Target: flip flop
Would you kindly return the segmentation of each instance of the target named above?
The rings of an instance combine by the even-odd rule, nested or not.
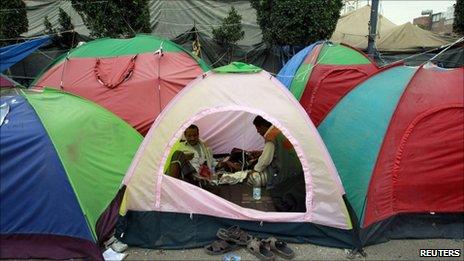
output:
[[[275,252],[275,253],[284,258],[290,259],[294,257],[295,255],[294,251],[283,241],[276,239],[278,238],[272,237],[266,238],[268,239],[263,240],[265,245],[269,247],[271,251]]]
[[[210,255],[219,255],[232,251],[236,250],[240,247],[237,244],[220,239],[221,240],[217,240],[210,244],[204,247],[205,252]]]
[[[273,252],[268,248],[265,246],[261,240],[257,238],[252,238],[247,245],[247,250],[252,254],[259,258],[260,260],[269,261],[273,261],[275,260],[275,256]]]
[[[233,226],[227,229],[220,228],[217,232],[217,237],[220,237],[219,238],[227,241],[236,243],[236,244],[245,246],[251,241],[253,237],[244,231],[239,228],[239,226]]]

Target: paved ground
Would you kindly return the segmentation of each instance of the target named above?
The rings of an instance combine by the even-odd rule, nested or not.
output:
[[[353,260],[448,260],[463,260],[463,250],[464,240],[458,240],[430,239],[428,240],[394,240],[384,243],[367,247],[365,249],[366,257],[357,256]],[[173,250],[159,250],[136,248],[130,248],[125,252],[129,254],[125,260],[222,260],[224,255],[216,256],[211,256],[204,253],[203,249]],[[348,260],[346,250],[333,248],[322,247],[309,244],[290,244],[296,255],[295,260]],[[461,257],[442,257],[444,258],[419,257],[419,249],[460,249],[461,253]],[[253,256],[244,249],[233,252],[243,260],[258,260]],[[284,260],[280,258],[276,260]]]

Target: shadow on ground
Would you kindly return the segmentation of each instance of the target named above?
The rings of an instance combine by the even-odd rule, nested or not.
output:
[[[366,257],[356,256],[353,260],[442,260],[462,260],[463,254],[463,240],[435,239],[428,239],[426,240],[394,240],[384,243],[366,247],[365,249]],[[212,256],[208,255],[201,249],[171,250],[160,250],[137,248],[131,247],[126,252],[128,255],[125,260],[222,260],[225,255]],[[349,260],[347,250],[334,248],[323,247],[310,244],[289,244],[291,248],[295,251],[296,257],[292,260]],[[434,257],[419,257],[419,249],[460,249],[461,253],[461,257],[444,257],[440,258]],[[259,260],[244,249],[232,252],[236,255],[240,256],[241,260]],[[275,260],[285,260],[280,257]]]

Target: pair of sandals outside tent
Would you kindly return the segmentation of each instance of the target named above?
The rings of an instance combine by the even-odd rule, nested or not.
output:
[[[252,236],[239,228],[239,226],[233,226],[227,229],[220,228],[217,233],[218,240],[204,247],[206,253],[212,255],[219,255],[236,250],[243,246],[246,246],[247,250],[261,260],[267,260],[265,261],[275,260],[275,254],[287,259],[292,259],[295,255],[294,251],[284,242],[274,237],[270,237],[266,239],[260,239]]]

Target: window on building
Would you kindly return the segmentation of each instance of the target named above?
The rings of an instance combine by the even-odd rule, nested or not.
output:
[[[441,13],[433,15],[432,20],[434,22],[438,22],[441,18]]]

